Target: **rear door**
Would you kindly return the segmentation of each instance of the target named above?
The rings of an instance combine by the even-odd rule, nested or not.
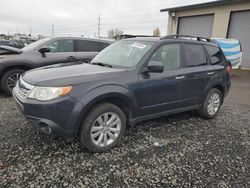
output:
[[[74,52],[74,41],[71,39],[59,39],[54,41],[53,41],[47,45],[50,49],[50,52],[48,52],[44,54],[42,54],[38,52],[39,54],[37,61],[40,66],[51,65],[51,64],[62,63],[71,62],[76,60],[76,52]]]
[[[183,105],[188,107],[189,106],[197,105],[200,104],[201,100],[204,95],[205,90],[208,80],[209,75],[208,68],[209,68],[208,61],[209,61],[205,51],[205,49],[203,45],[196,44],[190,43],[182,43],[182,48],[183,70],[183,76],[184,78],[182,84],[183,82],[183,99],[184,97]]]
[[[83,40],[77,40],[76,45],[77,60],[82,60],[80,61],[88,62],[90,61],[99,53],[100,49],[100,43],[96,41],[85,40],[81,39]]]

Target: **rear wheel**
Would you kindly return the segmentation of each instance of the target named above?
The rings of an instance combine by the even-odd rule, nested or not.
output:
[[[200,108],[199,113],[202,117],[210,119],[215,117],[218,113],[220,109],[222,102],[222,95],[219,89],[214,88],[210,90],[203,104],[201,110]]]
[[[13,88],[15,87],[17,82],[20,77],[25,71],[26,70],[20,69],[14,69],[7,71],[3,76],[1,81],[1,85],[2,89],[7,95],[11,95],[12,93]]]
[[[93,152],[104,152],[109,150],[116,146],[120,141],[125,133],[126,123],[126,118],[124,112],[118,107],[112,104],[108,103],[104,103],[94,107],[87,116],[82,124],[80,135],[80,140],[83,145]]]

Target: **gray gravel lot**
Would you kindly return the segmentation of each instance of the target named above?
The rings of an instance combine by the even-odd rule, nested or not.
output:
[[[226,102],[223,107],[218,117],[212,120],[204,120],[192,112],[161,118],[141,123],[128,129],[122,144],[108,153],[96,154],[91,153],[81,146],[78,140],[65,140],[45,135],[35,130],[27,123],[18,110],[12,98],[8,98],[0,95],[0,187],[95,187],[99,186],[114,187],[208,187],[250,187],[250,106]],[[160,147],[154,146],[154,141],[164,145]]]

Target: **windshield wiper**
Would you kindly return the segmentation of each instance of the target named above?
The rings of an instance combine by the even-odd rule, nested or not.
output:
[[[90,64],[96,65],[100,65],[101,66],[113,68],[113,66],[112,65],[100,62],[93,62]]]

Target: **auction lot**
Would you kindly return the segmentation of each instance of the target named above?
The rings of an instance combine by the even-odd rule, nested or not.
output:
[[[17,108],[12,98],[0,94],[0,187],[99,187],[148,187],[152,186],[177,187],[250,187],[250,87],[249,83],[250,77],[250,71],[236,71],[232,78],[232,88],[226,100],[218,117],[211,120],[204,120],[193,112],[184,113],[140,123],[136,126],[128,128],[123,142],[117,147],[106,153],[94,154],[81,146],[78,140],[66,140],[46,135],[35,130],[27,123]],[[154,142],[158,142],[160,146],[155,146]]]

